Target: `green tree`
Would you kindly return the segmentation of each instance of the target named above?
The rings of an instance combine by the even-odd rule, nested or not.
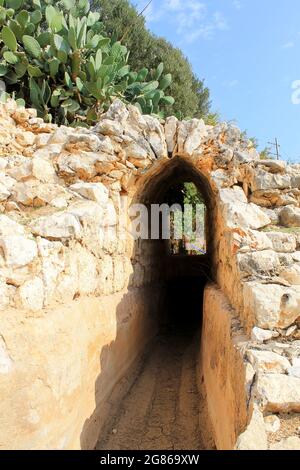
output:
[[[180,49],[174,47],[167,41],[163,38],[157,37],[149,32],[145,26],[145,20],[143,16],[139,16],[137,10],[126,0],[92,0],[92,9],[100,12],[102,22],[107,34],[125,44],[130,51],[129,62],[130,65],[137,68],[146,67],[150,69],[158,66],[159,63],[163,62],[165,67],[165,73],[171,73],[173,80],[169,90],[170,95],[174,97],[176,103],[171,107],[167,104],[162,107],[167,115],[175,113],[179,118],[192,117],[205,117],[209,112],[210,105],[209,94],[209,90],[204,84],[203,80],[198,79],[193,72],[190,64]]]

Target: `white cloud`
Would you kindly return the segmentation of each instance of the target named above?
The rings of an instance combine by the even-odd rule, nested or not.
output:
[[[198,0],[154,0],[145,13],[146,19],[148,23],[164,20],[174,28],[184,42],[191,43],[200,38],[205,39],[211,39],[217,31],[224,31],[229,29],[227,21],[222,12],[216,11],[213,13],[209,13],[208,5],[204,1]],[[140,11],[146,6],[148,0],[139,0],[138,7]]]
[[[295,43],[294,41],[290,41],[282,45],[282,49],[290,49],[294,47],[295,47]]]
[[[236,10],[241,10],[242,6],[242,4],[240,0],[233,0],[233,4],[234,8],[238,9]]]

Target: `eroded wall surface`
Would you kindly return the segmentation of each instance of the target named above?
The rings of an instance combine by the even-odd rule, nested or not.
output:
[[[160,258],[149,242],[149,253],[128,235],[129,221],[123,205],[141,199],[146,185],[176,162],[184,162],[193,174],[199,174],[210,190],[212,236],[211,247],[215,280],[234,312],[234,316],[247,339],[236,348],[245,368],[246,407],[250,422],[247,439],[240,438],[236,447],[244,448],[254,427],[260,431],[266,446],[289,445],[289,441],[277,444],[283,433],[270,431],[269,415],[300,411],[300,381],[299,364],[300,350],[298,321],[300,313],[300,165],[287,166],[285,162],[259,159],[259,155],[236,127],[226,124],[211,127],[196,119],[180,122],[174,117],[160,123],[155,117],[141,115],[137,109],[116,101],[93,129],[75,129],[46,124],[33,111],[20,108],[12,101],[0,107],[0,369],[1,411],[0,448],[92,448],[97,439],[101,418],[105,419],[104,401],[120,377],[155,332],[155,309],[152,302],[162,302],[163,273],[160,267]],[[218,329],[223,317],[221,312],[213,317]],[[280,429],[286,429],[284,416],[280,415]],[[116,367],[104,367],[108,362]]]

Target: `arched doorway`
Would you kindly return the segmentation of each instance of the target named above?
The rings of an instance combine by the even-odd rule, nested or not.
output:
[[[158,292],[156,305],[152,304],[145,291],[144,302],[152,305],[152,309],[149,313],[155,323],[154,331],[149,331],[149,343],[134,382],[115,415],[108,425],[98,445],[98,449],[194,449],[213,448],[208,416],[205,407],[205,402],[199,391],[197,364],[199,358],[202,318],[203,291],[207,281],[214,278],[214,197],[208,181],[192,164],[181,158],[176,157],[170,160],[158,163],[151,174],[145,176],[131,203],[137,209],[130,213],[141,236],[136,237],[132,251],[133,287],[143,289],[148,284],[155,287]],[[202,236],[201,247],[198,239],[187,238],[187,234],[183,231],[177,252],[174,244],[175,238],[165,233],[163,205],[171,208],[175,205],[182,207],[189,196],[201,205],[202,223]],[[142,211],[144,215],[144,227],[134,219]],[[173,224],[176,218],[172,210],[166,213]]]

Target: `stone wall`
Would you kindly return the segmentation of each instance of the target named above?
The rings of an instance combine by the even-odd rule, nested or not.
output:
[[[226,124],[211,127],[196,119],[180,122],[174,117],[160,123],[155,117],[143,116],[132,106],[126,107],[117,99],[93,129],[75,129],[46,124],[31,110],[20,108],[12,101],[0,107],[0,349],[1,427],[0,444],[2,448],[92,448],[105,415],[102,404],[120,377],[154,333],[156,324],[151,289],[158,293],[159,302],[163,301],[163,278],[159,254],[150,244],[148,253],[122,229],[130,227],[123,205],[150,199],[161,178],[172,178],[172,169],[176,167],[193,180],[203,192],[210,211],[210,245],[214,279],[225,295],[247,339],[238,350],[250,378],[245,384],[249,417],[253,408],[261,423],[267,414],[300,410],[299,340],[300,288],[300,165],[287,166],[283,161],[263,160],[236,127]],[[101,374],[106,353],[117,368]],[[126,331],[119,339],[119,328]]]

